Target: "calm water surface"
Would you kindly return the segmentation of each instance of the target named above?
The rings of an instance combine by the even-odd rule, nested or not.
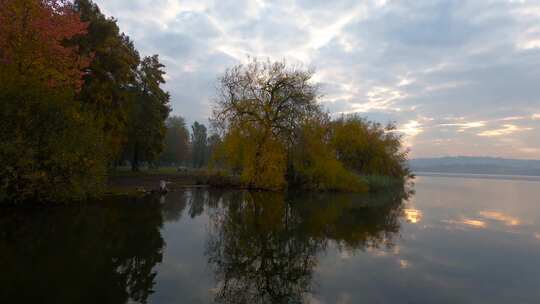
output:
[[[322,303],[540,303],[540,181],[422,176],[416,179],[415,194],[389,193],[369,197],[357,195],[292,193],[288,194],[236,192],[198,189],[172,193],[164,198],[148,198],[144,200],[122,200],[85,205],[26,211],[0,209],[0,303]]]

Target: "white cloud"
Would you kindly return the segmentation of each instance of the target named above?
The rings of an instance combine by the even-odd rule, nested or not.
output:
[[[168,79],[167,89],[171,91],[174,114],[184,115],[190,121],[204,121],[208,115],[216,78],[227,67],[246,60],[246,55],[263,56],[295,62],[301,61],[317,70],[316,79],[322,83],[324,104],[334,112],[361,112],[369,118],[382,121],[395,120],[408,139],[407,143],[427,156],[462,154],[465,149],[475,146],[475,153],[521,157],[530,156],[531,140],[523,131],[540,129],[537,96],[538,76],[536,72],[540,67],[540,6],[529,1],[516,2],[492,1],[464,1],[450,5],[445,1],[412,1],[406,2],[377,0],[361,1],[347,0],[323,1],[285,0],[280,1],[246,0],[216,1],[188,0],[96,0],[104,12],[118,18],[121,29],[133,39],[143,55],[159,53],[167,65]],[[466,116],[463,120],[444,120],[449,116]],[[436,118],[433,122],[423,119],[426,117]],[[509,123],[496,126],[496,121]],[[529,125],[523,126],[521,121],[528,121]]]
[[[526,131],[533,130],[533,128],[527,127],[521,127],[514,125],[510,124],[506,124],[501,128],[488,130],[478,133],[479,136],[493,137],[497,136],[510,135],[516,132]]]
[[[485,126],[487,122],[483,121],[473,121],[471,122],[449,123],[444,124],[440,124],[440,126],[447,127],[458,127],[460,131],[462,131],[473,128],[480,128]]]

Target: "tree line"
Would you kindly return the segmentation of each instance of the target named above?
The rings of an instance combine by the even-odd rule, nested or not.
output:
[[[203,168],[208,167],[215,150],[220,141],[218,134],[211,134],[206,126],[196,121],[192,124],[189,131],[185,119],[181,116],[170,116],[166,122],[166,134],[164,140],[164,149],[159,158],[154,161],[156,166],[173,166],[199,168]]]
[[[102,191],[108,167],[129,155],[136,167],[140,161],[156,159],[161,152],[166,131],[165,121],[170,112],[169,93],[164,90],[164,66],[157,55],[142,58],[129,37],[120,31],[115,19],[106,17],[91,0],[0,0],[0,7],[0,152],[0,200],[16,201],[25,200],[64,200],[98,195]]]
[[[165,68],[157,55],[141,57],[130,38],[121,32],[115,19],[105,16],[92,0],[0,0],[0,173],[0,201],[61,201],[86,198],[102,194],[109,169],[128,162],[135,172],[142,164],[208,167],[211,171],[238,177],[244,187],[276,190],[292,187],[325,190],[365,191],[368,187],[366,176],[383,176],[404,181],[410,174],[406,164],[408,150],[403,148],[402,139],[393,123],[385,126],[354,115],[344,115],[335,119],[321,107],[319,87],[313,82],[313,71],[281,62],[251,60],[246,64],[230,68],[220,77],[209,128],[195,121],[189,130],[181,116],[170,116],[170,95],[163,87],[165,83]]]

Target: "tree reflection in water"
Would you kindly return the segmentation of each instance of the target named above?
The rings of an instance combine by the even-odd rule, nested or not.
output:
[[[317,263],[317,255],[325,250],[330,242],[337,244],[339,248],[364,250],[370,248],[383,246],[390,247],[395,236],[399,231],[399,219],[403,212],[402,202],[408,195],[400,191],[383,196],[371,197],[360,197],[356,195],[338,194],[320,194],[312,195],[292,193],[286,196],[284,194],[256,192],[226,193],[221,198],[221,207],[211,211],[211,228],[206,252],[209,263],[213,267],[218,284],[216,295],[216,303],[300,303],[311,288],[313,271]]]
[[[153,291],[156,273],[154,267],[162,261],[162,252],[165,244],[160,233],[162,222],[161,206],[156,198],[150,198],[143,201],[133,200],[108,202],[71,206],[66,206],[27,211],[21,210],[3,210],[4,214],[0,218],[0,303],[125,303],[132,302],[145,303]]]
[[[319,194],[252,192],[195,189],[169,193],[166,198],[149,197],[143,200],[127,200],[29,210],[4,210],[0,220],[0,303],[146,303],[153,292],[156,279],[156,267],[162,260],[165,243],[161,234],[163,221],[189,220],[202,214],[209,215],[210,221],[205,253],[209,264],[216,278],[215,301],[221,303],[300,303],[312,288],[314,271],[320,254],[330,245],[345,250],[361,250],[382,246],[391,247],[400,228],[399,220],[403,212],[402,201],[408,197],[402,191],[373,197],[342,194]]]

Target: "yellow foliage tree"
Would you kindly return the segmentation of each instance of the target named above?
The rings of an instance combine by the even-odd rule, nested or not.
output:
[[[255,59],[246,65],[240,65],[228,70],[219,80],[218,97],[214,105],[213,118],[213,126],[223,137],[222,143],[213,158],[242,178],[243,183],[250,188],[280,189],[290,185],[319,190],[354,191],[366,191],[369,187],[359,174],[377,174],[399,177],[406,176],[408,172],[404,164],[407,154],[401,151],[401,138],[393,133],[391,129],[354,117],[332,121],[328,114],[324,113],[318,103],[318,87],[311,82],[313,72],[296,67],[289,67],[283,62],[260,62]]]
[[[293,153],[292,171],[294,175],[294,182],[305,188],[320,190],[355,191],[367,191],[368,187],[362,181],[359,177],[345,169],[341,162],[335,158],[336,152],[327,141],[330,137],[328,117],[323,117],[307,121],[303,126],[299,141],[297,147]]]

